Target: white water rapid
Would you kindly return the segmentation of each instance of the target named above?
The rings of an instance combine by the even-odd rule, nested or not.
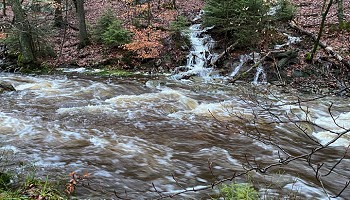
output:
[[[246,122],[239,120],[236,116],[253,119],[258,106],[253,107],[241,98],[247,98],[256,87],[250,84],[238,86],[225,84],[185,82],[159,77],[153,80],[148,77],[108,78],[65,76],[30,76],[2,73],[0,79],[13,85],[17,91],[1,94],[0,111],[0,151],[11,151],[15,153],[15,160],[32,164],[37,166],[39,175],[65,176],[74,170],[79,173],[90,172],[94,187],[123,193],[126,189],[131,199],[153,199],[158,195],[151,192],[154,184],[163,191],[174,192],[181,190],[171,176],[173,174],[187,187],[200,187],[210,184],[213,179],[208,168],[208,160],[213,161],[213,170],[217,175],[230,177],[233,171],[242,171],[242,166],[246,161],[244,156],[268,163],[278,159],[278,151],[273,146],[245,137],[245,132],[253,132],[256,128],[246,126]],[[336,96],[307,103],[311,120],[333,131],[329,132],[305,125],[309,133],[324,143],[335,137],[334,132],[342,131],[342,127],[349,128],[349,102]],[[255,181],[278,185],[273,189],[269,189],[269,195],[288,193],[296,185],[300,186],[300,196],[306,198],[324,198],[325,195],[314,180],[307,163],[291,162],[282,174],[267,174],[263,176],[254,176]],[[299,132],[292,124],[281,124],[277,126],[263,125],[256,126],[265,134],[272,136],[282,145],[294,154],[304,153],[309,150],[299,147],[311,145],[309,140],[298,136]],[[325,153],[321,155],[331,162],[342,156],[341,149],[350,144],[350,137],[346,135],[333,145],[332,154]],[[342,171],[336,182],[324,182],[332,193],[336,193],[344,177],[350,175],[348,167],[350,160],[346,159],[339,166]],[[299,106],[281,106],[273,112],[283,119],[285,115],[305,117]],[[78,188],[77,198],[84,199],[114,198],[114,192],[102,194],[86,191],[80,193]],[[288,96],[277,91],[270,90],[276,94],[268,96],[272,102],[283,104],[289,101],[298,100],[292,95]],[[198,199],[207,197],[207,192],[185,194],[179,198],[187,198]],[[338,106],[334,106],[334,117],[339,126],[335,125],[328,113],[329,102],[337,102]],[[260,120],[268,120],[270,115],[264,115]],[[228,129],[223,125],[227,123],[232,128]],[[262,191],[267,188],[260,185]],[[299,171],[307,171],[300,175]]]

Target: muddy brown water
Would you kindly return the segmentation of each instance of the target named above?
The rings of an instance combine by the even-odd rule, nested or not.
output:
[[[81,188],[77,189],[77,198],[116,198],[113,193],[114,190],[121,195],[127,190],[129,198],[140,199],[153,199],[159,196],[153,191],[152,182],[160,191],[171,192],[182,191],[172,177],[173,173],[182,185],[189,188],[209,185],[216,178],[211,175],[207,161],[213,162],[213,171],[217,178],[229,177],[235,172],[243,171],[242,165],[246,163],[245,157],[254,158],[260,163],[265,164],[278,161],[277,149],[269,145],[249,138],[239,133],[253,132],[255,128],[247,128],[247,123],[236,118],[231,114],[238,113],[251,120],[254,108],[244,100],[250,93],[254,93],[254,85],[231,85],[224,83],[212,83],[176,81],[163,77],[147,77],[107,78],[59,75],[55,76],[28,76],[4,73],[0,75],[1,80],[12,84],[18,91],[1,94],[0,113],[0,149],[14,152],[16,160],[35,165],[39,174],[43,176],[68,178],[68,174],[73,171],[82,174],[86,172],[91,174],[91,185],[102,193]],[[278,197],[294,191],[303,198],[325,199],[327,197],[320,187],[307,163],[303,161],[295,161],[279,169],[274,169],[266,175],[251,173],[251,180],[262,196]],[[334,130],[340,129],[333,124],[327,110],[330,102],[334,103],[334,114],[342,125],[350,128],[350,108],[348,99],[334,96],[306,103],[313,121]],[[312,146],[312,141],[300,136],[297,130],[291,123],[258,127],[265,134],[271,134],[282,146],[295,155],[307,152]],[[326,178],[324,183],[329,193],[335,195],[350,176],[348,155],[342,163],[337,166],[337,173]],[[334,163],[341,156],[349,142],[349,137],[345,136],[328,150],[322,152],[314,159]],[[209,199],[214,190],[200,192],[189,192],[174,199]],[[321,143],[334,136],[330,134],[314,127],[307,127]],[[273,111],[280,114],[291,112],[299,116],[303,115],[299,107],[286,105]],[[297,100],[294,95],[281,93],[278,89],[270,89],[285,102]],[[277,103],[276,96],[267,94],[271,101]],[[350,196],[349,189],[344,191],[343,198]],[[267,120],[272,117],[262,113],[261,118]],[[243,176],[235,181],[242,182],[246,181]],[[225,128],[224,124],[229,124],[230,129]]]

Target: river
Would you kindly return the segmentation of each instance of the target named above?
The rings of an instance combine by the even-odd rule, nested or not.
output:
[[[91,185],[98,190],[102,189],[105,193],[95,192],[81,188],[77,189],[77,198],[114,198],[113,189],[122,196],[126,189],[129,198],[140,199],[152,199],[159,196],[153,190],[152,182],[161,191],[175,192],[181,189],[173,179],[172,174],[186,187],[205,186],[215,180],[208,167],[208,160],[213,163],[213,171],[217,178],[229,177],[235,172],[243,172],[242,165],[246,163],[245,157],[254,158],[263,165],[278,161],[277,148],[246,137],[244,133],[256,131],[254,127],[234,116],[238,113],[248,119],[253,119],[253,111],[260,109],[249,102],[249,95],[256,93],[261,94],[256,98],[262,101],[265,97],[276,103],[296,101],[296,93],[268,85],[257,86],[250,84],[231,85],[223,82],[204,82],[174,80],[164,76],[139,76],[124,78],[110,77],[106,78],[80,75],[33,76],[16,74],[1,73],[0,77],[2,81],[12,84],[18,91],[1,94],[0,113],[0,149],[15,152],[15,160],[36,165],[39,175],[68,178],[70,172],[75,171],[81,174],[87,172],[91,174]],[[277,196],[293,190],[303,197],[319,199],[326,198],[306,161],[294,161],[280,169],[275,168],[265,175],[252,172],[251,179],[262,195]],[[335,103],[332,108],[339,124],[349,127],[350,108],[348,98],[333,96],[303,103],[309,109],[311,120],[331,129],[340,129],[333,122],[328,113],[329,102]],[[313,142],[302,136],[292,124],[282,124],[257,127],[264,136],[269,134],[282,146],[295,155],[309,151]],[[337,167],[337,173],[326,178],[324,184],[330,194],[336,194],[350,175],[349,166],[349,155]],[[349,137],[345,135],[342,139],[316,158],[327,163],[334,163],[343,155],[345,148],[349,143]],[[286,112],[293,112],[297,117],[302,115],[299,106],[285,105],[272,112],[282,115]],[[214,191],[190,192],[175,198],[210,199],[208,195]],[[311,126],[307,128],[320,140],[325,140],[332,136]],[[261,120],[270,120],[272,116],[262,113]],[[350,196],[349,190],[344,190],[343,197]],[[245,176],[235,180],[239,182],[246,181]],[[229,129],[224,126],[228,123]]]

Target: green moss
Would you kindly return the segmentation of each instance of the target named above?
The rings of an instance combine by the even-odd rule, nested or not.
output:
[[[20,72],[26,74],[34,74],[43,75],[50,74],[52,71],[52,67],[46,64],[34,63],[29,63],[21,66]]]

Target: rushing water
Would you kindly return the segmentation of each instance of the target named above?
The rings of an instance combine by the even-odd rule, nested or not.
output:
[[[172,178],[173,173],[185,187],[208,185],[216,179],[211,176],[207,160],[213,161],[213,171],[220,177],[229,176],[235,171],[242,171],[242,166],[245,162],[244,154],[265,163],[278,159],[275,148],[237,133],[246,131],[243,121],[233,118],[232,113],[239,112],[248,118],[252,116],[252,107],[243,100],[248,95],[243,91],[253,91],[255,87],[249,85],[237,86],[218,83],[201,83],[176,81],[162,77],[153,80],[147,77],[131,78],[104,78],[64,76],[27,76],[12,74],[1,74],[1,80],[13,84],[17,91],[1,94],[0,113],[0,148],[16,152],[16,159],[34,163],[42,174],[65,175],[73,171],[91,173],[96,188],[102,187],[108,191],[129,192],[128,196],[138,199],[157,197],[152,191],[152,182],[162,191],[176,191],[181,189]],[[319,198],[324,198],[325,194],[319,189],[307,164],[302,162],[293,162],[288,165],[283,173],[270,174],[266,176],[254,175],[254,180],[262,188],[272,185],[269,194],[290,189],[299,189],[303,196]],[[335,130],[340,128],[331,124],[332,120],[328,114],[328,103],[336,101],[335,116],[339,116],[339,125],[349,126],[349,102],[345,99],[333,97],[307,103],[314,121]],[[305,152],[311,142],[299,136],[294,126],[281,124],[275,127],[258,127],[273,134],[283,146],[295,153]],[[349,160],[345,159],[339,167],[341,171],[335,179],[326,182],[328,191],[336,193],[344,181],[344,177],[349,177]],[[322,156],[328,161],[334,161],[341,156],[340,150],[349,144],[349,137],[344,137]],[[78,190],[80,197],[100,198],[102,194]],[[321,139],[326,139],[332,135],[312,128],[315,135]],[[294,96],[276,92],[284,101],[295,100]],[[189,197],[196,199],[209,197],[200,193],[188,193]],[[283,106],[282,110],[298,112],[298,106]],[[221,123],[230,123],[231,129],[226,129]],[[113,197],[113,193],[104,193],[103,197]],[[349,195],[349,191],[345,191],[344,195]]]

